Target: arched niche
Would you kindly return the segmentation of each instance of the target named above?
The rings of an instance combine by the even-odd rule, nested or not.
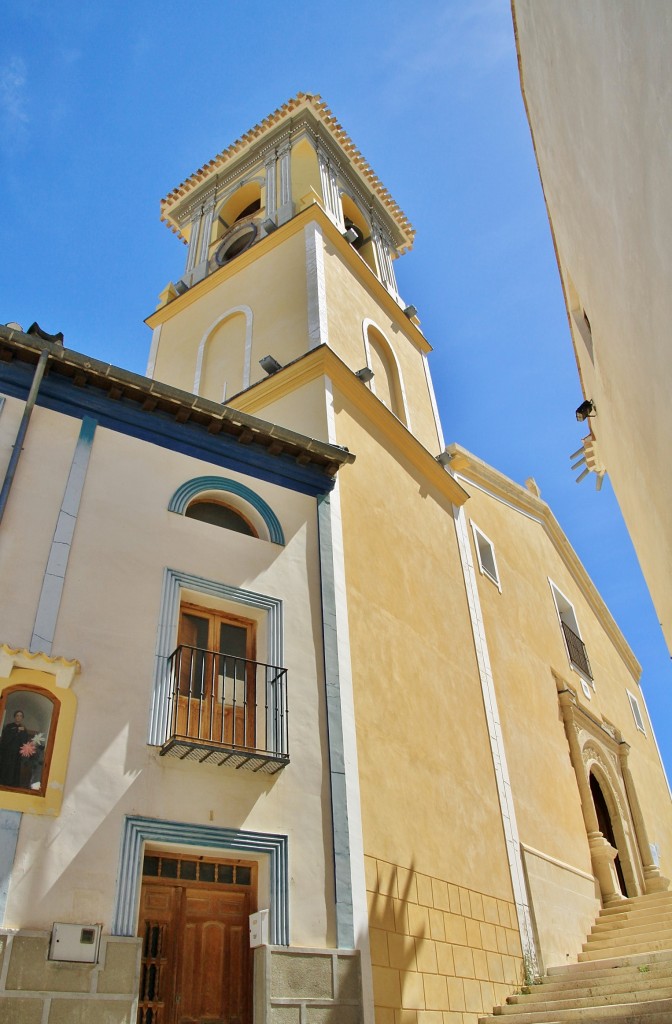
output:
[[[410,427],[408,412],[399,364],[393,349],[381,330],[371,320],[366,320],[363,325],[364,341],[368,366],[373,370],[374,376],[371,382],[371,389],[381,401],[401,422]]]
[[[42,687],[19,684],[4,689],[0,698],[0,789],[16,792],[29,792],[33,795],[43,796],[47,787],[61,702],[54,695]]]
[[[250,370],[253,316],[250,307],[241,305],[226,311],[204,333],[198,349],[194,383],[194,393],[216,402],[222,402],[250,385]]]

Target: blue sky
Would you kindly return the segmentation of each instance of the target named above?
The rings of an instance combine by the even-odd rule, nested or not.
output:
[[[150,334],[142,320],[153,310],[159,290],[183,271],[184,249],[158,219],[158,200],[205,161],[299,90],[321,94],[418,230],[415,249],[396,264],[400,290],[417,308],[434,351],[431,364],[447,442],[454,439],[520,483],[532,474],[643,665],[643,688],[666,764],[672,771],[672,683],[669,660],[657,620],[609,484],[598,495],[590,478],[577,486],[568,461],[586,430],[573,417],[581,395],[541,189],[521,97],[508,0],[431,0],[342,3],[331,8],[306,3],[280,4],[203,0],[195,6],[152,0],[75,3],[70,0],[10,0],[0,20],[0,237],[4,259],[0,287],[0,321],[39,322],[47,331],[63,331],[67,346],[144,373]]]

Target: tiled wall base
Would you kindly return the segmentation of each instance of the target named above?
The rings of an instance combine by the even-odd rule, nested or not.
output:
[[[514,904],[367,856],[366,865],[376,1024],[476,1024],[479,1015],[491,1013],[494,1005],[505,1002],[506,996],[521,984],[523,969],[522,955]]]
[[[335,1020],[340,1024],[362,1024],[362,996],[359,955],[356,951],[263,946],[254,950],[254,1020],[255,1024],[330,1024]]]
[[[95,1020],[97,1024],[135,1024],[141,947],[139,939],[104,936],[101,941],[99,963],[94,965],[53,962],[47,959],[49,936],[39,932],[23,932],[18,934],[0,933],[0,1024],[87,1024]]]

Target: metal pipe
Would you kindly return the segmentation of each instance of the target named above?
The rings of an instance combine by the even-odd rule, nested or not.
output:
[[[33,379],[17,434],[0,493],[0,523],[2,522],[9,495],[22,449],[29,423],[49,357],[49,353],[46,349],[41,352],[35,371]]]

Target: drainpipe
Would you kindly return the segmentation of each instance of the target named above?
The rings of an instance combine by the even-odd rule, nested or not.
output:
[[[35,371],[29,394],[26,403],[2,486],[0,490],[0,523],[2,522],[9,495],[22,449],[23,444],[39,389],[49,357],[49,351],[43,350],[40,355]]]

